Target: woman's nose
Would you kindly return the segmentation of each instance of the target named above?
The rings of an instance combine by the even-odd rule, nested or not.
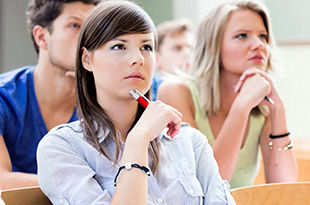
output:
[[[252,42],[252,46],[251,49],[254,50],[261,50],[265,48],[266,47],[266,43],[261,39],[259,37],[255,37]]]
[[[136,54],[132,56],[132,61],[131,65],[133,66],[137,65],[142,66],[144,65],[144,58],[141,53],[142,52],[137,52]]]

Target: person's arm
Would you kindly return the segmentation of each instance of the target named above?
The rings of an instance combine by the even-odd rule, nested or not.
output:
[[[108,204],[112,205],[125,204],[143,205],[147,204],[148,195],[147,194],[147,174],[141,170],[134,168],[127,170],[124,169],[120,172],[113,195],[107,190],[103,189],[96,179],[96,171],[88,162],[87,157],[93,158],[95,151],[95,156],[104,158],[90,145],[84,142],[81,150],[72,140],[78,140],[75,132],[69,127],[68,129],[61,129],[50,132],[43,138],[39,144],[37,153],[39,182],[42,190],[49,198],[52,202],[56,204],[60,201],[66,201],[71,204]],[[172,122],[176,125],[171,128],[172,132],[167,131],[174,137],[180,128],[181,119],[180,114],[174,109],[169,106],[159,102],[151,102],[132,130],[128,133],[120,164],[121,166],[128,162],[138,164],[144,166],[148,166],[148,150],[149,142],[156,138],[169,123]],[[99,171],[103,173],[107,170],[103,169]],[[110,172],[111,167],[107,166]],[[107,180],[106,184],[111,184]],[[104,160],[99,158],[99,161]]]
[[[226,118],[213,146],[214,155],[216,159],[219,166],[221,175],[223,179],[230,180],[234,173],[238,158],[241,147],[243,142],[249,119],[251,110],[258,105],[263,101],[265,96],[269,94],[271,90],[271,86],[269,82],[262,76],[254,73],[246,78],[243,78],[243,75],[246,75],[247,71],[240,77],[242,79],[242,83],[240,87],[236,97],[233,102],[228,115]]]
[[[229,181],[233,174],[236,164],[240,148],[242,141],[242,137],[245,131],[250,109],[247,111],[241,111],[245,106],[237,101],[236,100],[232,107],[228,116],[225,121],[223,126],[213,146],[214,155],[219,165],[220,171],[222,178]],[[195,121],[195,112],[192,97],[188,86],[181,82],[163,82],[160,86],[158,92],[158,99],[178,109],[183,115],[183,121],[187,122],[193,127],[197,128]]]
[[[255,68],[253,68],[246,71],[240,78],[239,85],[241,85],[245,82],[247,78],[257,74],[264,78],[269,83],[271,90],[267,96],[273,100],[273,103],[268,102],[264,99],[261,104],[268,106],[270,112],[268,116],[263,130],[260,139],[260,144],[263,156],[265,170],[266,182],[274,182],[295,181],[297,180],[298,174],[297,164],[292,149],[288,149],[279,151],[279,149],[282,149],[290,143],[291,136],[287,136],[282,138],[270,140],[269,136],[270,134],[275,135],[281,135],[289,132],[287,127],[285,111],[284,105],[270,76],[265,72]],[[269,148],[269,142],[273,142],[272,149]]]
[[[191,125],[191,127],[197,128],[197,126],[195,122],[195,110],[194,105],[190,91],[189,87],[183,82],[179,81],[165,81],[159,86],[158,90],[157,97],[158,100],[170,105],[178,110],[182,113],[182,121],[187,123]]]
[[[276,139],[272,139],[268,136],[271,134],[276,135],[280,135],[288,132],[284,107],[282,102],[275,98],[274,101],[276,106],[271,106],[270,114],[266,121],[260,140],[260,144],[262,152],[264,164],[265,174],[266,183],[297,181],[298,175],[297,163],[293,153],[292,149],[288,149],[279,151],[278,148],[282,149],[292,141],[292,136],[288,136]],[[269,143],[272,142],[272,149],[269,148]]]
[[[120,204],[147,204],[147,174],[141,170],[133,168],[129,171],[124,169],[121,171],[117,181],[117,185],[114,194],[111,205]],[[137,133],[128,135],[124,151],[121,162],[121,166],[129,162],[138,164],[142,166],[148,166],[148,148],[149,142],[148,140],[141,131],[141,133]],[[133,201],[131,196],[135,196]]]
[[[241,142],[241,137],[239,137],[243,135],[245,129],[249,114],[246,112],[240,112],[239,104],[237,101],[232,107],[230,113],[226,119],[224,124],[219,135],[216,139],[216,141],[213,147],[214,155],[219,165],[221,175],[224,179],[229,181],[233,174],[240,148]],[[191,94],[189,88],[185,83],[177,81],[168,81],[162,83],[159,88],[158,93],[158,100],[159,100],[172,106],[179,110],[183,115],[183,121],[189,123],[192,127],[197,128],[195,121],[195,110]],[[231,137],[224,137],[229,136]]]
[[[12,167],[11,162],[7,148],[4,141],[3,136],[0,135],[0,182],[0,186],[2,190],[7,189],[22,187],[33,186],[37,186],[38,184],[38,179],[36,174],[32,174],[17,172],[12,172]]]
[[[147,204],[147,195],[146,191],[147,175],[140,170],[133,168],[130,171],[122,170],[118,178],[114,194],[110,192],[111,190],[104,189],[103,184],[113,186],[111,181],[101,181],[102,185],[96,178],[97,171],[104,173],[107,172],[108,177],[110,172],[103,169],[97,170],[91,166],[107,167],[110,169],[114,162],[110,162],[108,165],[100,163],[105,160],[103,155],[98,152],[93,150],[94,148],[90,145],[86,145],[86,141],[80,146],[80,142],[72,142],[72,140],[80,140],[76,137],[72,137],[75,133],[68,129],[60,130],[49,132],[39,143],[37,154],[38,168],[38,175],[41,189],[53,204],[60,204],[66,202],[66,204],[83,204],[92,205],[101,204],[105,205],[126,204],[141,204],[141,200]],[[146,160],[144,151],[146,152],[142,144],[138,142],[134,143],[135,146],[140,146],[135,150],[129,149],[132,143],[127,140],[122,159],[126,160],[126,155],[129,162],[146,165],[142,160]],[[98,158],[99,164],[88,163],[93,157]],[[140,154],[135,157],[135,153]],[[132,195],[128,196],[127,193]]]
[[[146,109],[143,114],[134,127],[129,133],[127,137],[124,152],[121,160],[121,164],[129,163],[136,163],[143,166],[148,166],[148,149],[149,143],[153,140],[166,128],[168,124],[173,124],[166,133],[171,137],[173,137],[179,132],[181,121],[181,113],[171,107],[160,102],[151,102]],[[112,201],[110,205],[122,204],[143,205],[147,204],[147,200],[148,196],[147,191],[147,175],[140,170],[136,169],[132,169],[129,171],[125,170],[121,171]]]
[[[235,99],[219,133],[216,137],[215,143],[213,145],[213,149],[214,155],[219,167],[219,171],[223,179],[230,181],[235,169],[240,149],[242,145],[243,139],[249,119],[250,112],[255,106],[259,104],[266,94],[269,92],[268,88],[268,84],[262,77],[258,76],[252,76],[243,82],[242,88]],[[164,82],[159,88],[158,95],[158,99],[178,109],[183,115],[183,121],[187,122],[194,127],[197,127],[194,123],[195,113],[189,88],[185,85],[181,83],[174,83]]]

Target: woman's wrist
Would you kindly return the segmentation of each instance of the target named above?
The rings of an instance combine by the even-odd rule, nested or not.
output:
[[[275,94],[271,95],[273,96],[267,96],[270,97],[273,101],[274,102],[270,109],[276,109],[278,107],[283,107],[283,101],[280,97],[279,95]]]
[[[272,134],[275,135],[279,135],[288,132],[286,120],[286,115],[284,105],[282,101],[278,101],[274,106],[271,106],[270,111],[270,117],[272,129]]]
[[[148,148],[150,143],[147,139],[143,139],[143,136],[139,137],[133,136],[135,137],[128,137],[126,141],[126,146],[132,150],[136,152],[138,151],[142,153],[148,152]],[[144,138],[146,138],[145,136]]]
[[[122,158],[121,163],[131,162],[138,163],[142,165],[147,166],[148,164],[148,151],[149,143],[148,139],[144,135],[142,130],[141,129],[141,133],[131,132],[128,134],[126,139],[124,152]]]
[[[246,114],[249,114],[253,108],[249,102],[249,101],[245,99],[238,96],[237,96],[232,105],[231,110],[232,111],[236,110],[238,112],[242,112]]]
[[[138,144],[143,147],[148,147],[148,146],[150,142],[148,135],[145,129],[140,129],[134,128],[128,133],[127,137],[126,142],[133,142],[133,144]]]

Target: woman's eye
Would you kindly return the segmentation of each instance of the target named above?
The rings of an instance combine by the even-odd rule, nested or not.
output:
[[[143,50],[149,51],[153,51],[153,47],[150,45],[143,45]]]
[[[266,34],[260,34],[260,38],[266,40],[267,42],[268,38],[268,35]]]
[[[112,45],[111,50],[124,50],[125,48],[126,47],[122,44],[117,44],[113,46]]]
[[[76,23],[72,23],[71,25],[70,23],[70,27],[75,29],[79,29],[81,27],[80,24]]]
[[[241,33],[243,34],[238,34],[235,38],[239,39],[243,39],[247,37],[247,34],[245,33]]]

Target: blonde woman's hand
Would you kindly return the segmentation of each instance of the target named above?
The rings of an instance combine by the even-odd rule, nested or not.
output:
[[[141,135],[149,141],[153,140],[167,127],[168,129],[167,134],[172,138],[176,136],[180,129],[182,119],[182,115],[179,111],[172,107],[159,101],[150,102],[148,106],[140,118],[137,123],[128,135]]]
[[[249,77],[258,74],[263,77],[264,77],[264,79],[268,81],[271,87],[271,91],[270,92],[267,96],[273,100],[274,102],[274,104],[269,103],[271,102],[262,101],[263,104],[267,104],[269,107],[273,107],[279,103],[280,103],[281,105],[282,101],[279,96],[276,88],[274,83],[272,79],[266,72],[261,70],[257,68],[250,68],[243,73],[235,87],[235,91],[238,92],[239,92],[243,84],[246,80]]]
[[[251,109],[260,104],[264,100],[265,96],[269,96],[270,95],[272,90],[272,86],[268,80],[258,72],[248,72],[246,71],[240,78],[240,79],[235,88],[235,91],[238,92],[238,98],[241,98],[243,102],[247,104],[249,108],[250,109]]]

